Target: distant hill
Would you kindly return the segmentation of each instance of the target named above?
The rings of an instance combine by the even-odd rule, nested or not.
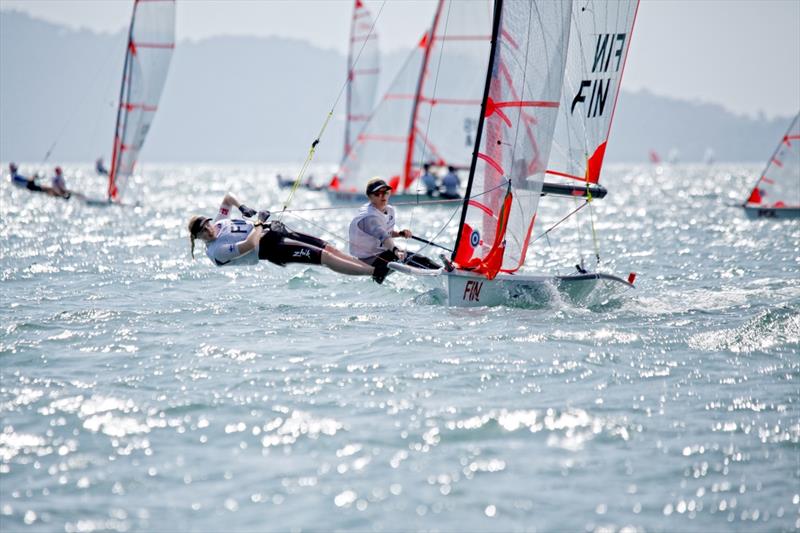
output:
[[[286,162],[302,160],[341,88],[347,58],[336,51],[319,49],[304,41],[277,38],[221,37],[178,43],[160,109],[141,157],[152,162]],[[0,160],[40,161],[55,142],[50,161],[90,161],[101,154],[109,158],[123,58],[125,36],[70,30],[12,11],[0,11]],[[708,147],[713,149],[717,161],[764,161],[792,117],[769,119],[738,116],[717,105],[664,98],[644,91],[633,93],[623,91],[614,121],[608,161],[643,162],[652,148],[665,156],[671,150],[677,150],[681,161],[699,161]],[[341,150],[344,106],[342,100],[317,152],[317,162],[337,162]],[[394,72],[406,54],[395,53],[384,59],[384,72]]]

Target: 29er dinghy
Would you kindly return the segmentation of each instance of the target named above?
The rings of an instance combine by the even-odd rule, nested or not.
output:
[[[623,288],[632,287],[633,275],[626,280],[610,274],[586,271],[581,264],[573,275],[531,275],[522,272],[541,198],[580,198],[585,204],[606,194],[598,182],[614,109],[639,1],[605,2],[555,2],[536,3],[496,0],[490,57],[470,175],[455,246],[448,268],[432,273],[444,277],[449,305],[478,306],[514,303],[517,298],[554,287],[575,299],[582,299],[600,285],[610,284]],[[561,152],[549,157],[556,121]],[[406,265],[389,264],[394,270],[415,275],[424,274]]]
[[[375,176],[383,177],[393,188],[393,202],[434,203],[438,201],[418,192],[418,180],[425,162],[438,167],[452,166],[458,169],[468,169],[476,131],[484,81],[475,73],[485,71],[490,45],[492,6],[488,0],[473,0],[467,1],[439,0],[430,29],[424,34],[403,65],[386,92],[359,129],[353,128],[352,111],[348,107],[348,128],[346,152],[338,173],[331,182],[328,193],[332,200],[363,203],[366,183]],[[358,78],[351,76],[350,88],[357,87]]]
[[[742,206],[749,218],[800,218],[800,113],[798,113],[780,142],[752,190],[747,200]]]

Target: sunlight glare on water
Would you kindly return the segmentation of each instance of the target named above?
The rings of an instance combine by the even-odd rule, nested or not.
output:
[[[521,530],[628,531],[792,530],[800,527],[800,358],[800,222],[750,221],[732,203],[742,200],[759,165],[650,167],[612,165],[604,179],[610,196],[592,204],[604,272],[638,274],[636,289],[580,307],[558,297],[514,307],[448,309],[440,290],[395,273],[380,287],[367,278],[343,277],[318,267],[260,265],[218,270],[199,252],[192,262],[185,225],[190,213],[212,214],[227,189],[251,206],[278,211],[287,191],[278,189],[270,166],[144,166],[128,198],[140,207],[94,207],[32,194],[3,182],[0,257],[3,302],[0,341],[0,529],[20,531],[110,531],[381,530],[517,531]],[[565,274],[582,260],[595,266],[587,217],[581,217],[537,241],[528,260],[533,271]],[[283,219],[292,227],[341,243],[355,209],[292,212]],[[399,208],[399,224],[432,239],[454,213],[451,208]],[[102,192],[104,184],[85,167],[67,168],[67,182],[77,190]],[[291,209],[328,207],[323,194],[300,190]],[[544,202],[534,236],[556,221],[559,213]],[[451,247],[456,231],[451,225],[436,241]]]

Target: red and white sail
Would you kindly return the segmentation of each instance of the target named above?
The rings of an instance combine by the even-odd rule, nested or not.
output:
[[[481,78],[474,73],[485,70],[490,46],[491,26],[491,3],[487,0],[456,1],[440,0],[437,5],[431,29],[424,34],[373,111],[368,122],[357,136],[338,174],[338,190],[360,194],[369,178],[379,176],[387,180],[397,192],[411,190],[423,163],[430,162],[439,165],[468,166],[477,125],[483,88]]]
[[[379,72],[379,57],[378,36],[374,29],[374,21],[370,12],[365,6],[362,0],[355,0],[351,25],[350,43],[348,57],[348,74],[344,157],[346,157],[355,141],[356,137],[368,120],[375,103]]]
[[[798,113],[783,137],[751,192],[745,204],[747,206],[769,208],[800,208],[800,113]]]
[[[175,0],[135,0],[130,27],[121,87],[108,189],[109,200],[118,201],[125,190],[129,178],[132,174],[139,154],[158,108],[158,104],[166,79],[175,43]]]
[[[569,39],[572,2],[527,2],[512,0],[496,0],[493,33],[494,43],[485,84],[483,115],[479,126],[466,197],[453,260],[458,267],[471,270],[492,279],[500,272],[514,273],[523,265],[531,234],[542,188],[559,107]]]
[[[573,4],[569,45],[561,101],[547,173],[548,179],[563,178],[595,184],[599,183],[602,166],[621,83],[639,2],[638,0],[582,0]]]

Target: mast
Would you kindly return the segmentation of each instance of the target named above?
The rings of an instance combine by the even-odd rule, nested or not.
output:
[[[487,71],[483,98],[481,105],[481,110],[470,167],[470,172],[467,183],[459,225],[459,229],[451,257],[451,261],[454,261],[461,241],[463,237],[465,221],[467,214],[467,209],[471,196],[474,177],[476,169],[486,114],[487,99],[489,94],[496,53],[496,47],[498,40],[498,36],[503,0],[495,0],[490,53]]]
[[[122,114],[126,83],[129,85],[130,81],[130,74],[129,72],[130,66],[132,39],[132,35],[138,2],[140,0],[134,0],[134,4],[130,23],[120,90],[118,109],[114,132],[114,142],[112,150],[112,156],[111,167],[109,172],[108,193],[109,202],[117,197],[117,189],[115,184],[118,167],[118,158],[120,154],[122,141],[119,127]]]
[[[412,181],[411,174],[412,159],[413,159],[416,130],[417,114],[419,107],[419,101],[422,89],[428,68],[428,63],[430,56],[430,50],[433,45],[444,0],[439,0],[430,32],[427,41],[423,57],[412,109],[409,132],[406,150],[406,154],[403,171],[402,184],[403,189],[406,189]]]

